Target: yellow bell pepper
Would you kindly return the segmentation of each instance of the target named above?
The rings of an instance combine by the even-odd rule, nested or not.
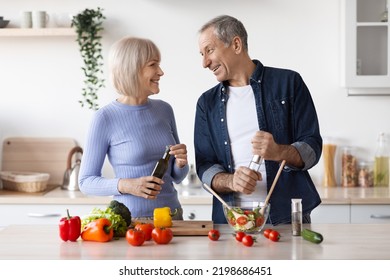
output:
[[[153,219],[154,223],[154,227],[159,228],[163,228],[172,227],[172,222],[171,211],[169,207],[164,207],[160,208],[155,208],[154,210]]]

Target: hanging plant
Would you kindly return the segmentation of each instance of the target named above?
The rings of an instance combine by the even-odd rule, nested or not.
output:
[[[102,68],[103,64],[102,47],[101,41],[102,37],[98,34],[104,29],[102,25],[105,18],[102,13],[102,9],[98,7],[96,10],[90,9],[86,9],[73,17],[72,20],[72,27],[74,27],[77,34],[77,40],[84,65],[82,68],[85,77],[84,81],[84,87],[82,90],[82,100],[79,101],[82,107],[87,106],[89,109],[98,110],[98,97],[97,93],[104,85],[105,80],[102,77],[103,72]]]

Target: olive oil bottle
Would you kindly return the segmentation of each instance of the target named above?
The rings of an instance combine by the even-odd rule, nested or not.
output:
[[[169,152],[170,150],[170,146],[166,146],[165,151],[163,155],[156,164],[154,169],[152,173],[152,176],[162,179],[164,175],[168,168],[169,164],[169,160],[170,156]]]
[[[374,186],[384,186],[388,187],[389,185],[389,157],[390,155],[385,136],[385,134],[381,132],[379,136],[377,150],[375,155],[374,172]]]

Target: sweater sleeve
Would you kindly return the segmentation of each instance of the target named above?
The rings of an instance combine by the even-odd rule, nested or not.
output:
[[[81,162],[79,177],[79,185],[80,189],[84,194],[89,195],[107,196],[120,194],[117,188],[118,184],[119,178],[106,178],[102,176],[102,169],[106,156],[109,144],[109,128],[104,117],[104,114],[97,111],[91,123],[86,142]]]

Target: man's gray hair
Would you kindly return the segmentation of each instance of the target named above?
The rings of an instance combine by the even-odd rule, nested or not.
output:
[[[222,41],[226,47],[231,44],[234,37],[237,36],[241,39],[243,46],[244,50],[248,53],[248,36],[245,28],[241,21],[231,16],[227,15],[221,15],[214,18],[209,21],[203,25],[199,31],[201,33],[210,28],[214,28],[214,32],[218,39]]]

